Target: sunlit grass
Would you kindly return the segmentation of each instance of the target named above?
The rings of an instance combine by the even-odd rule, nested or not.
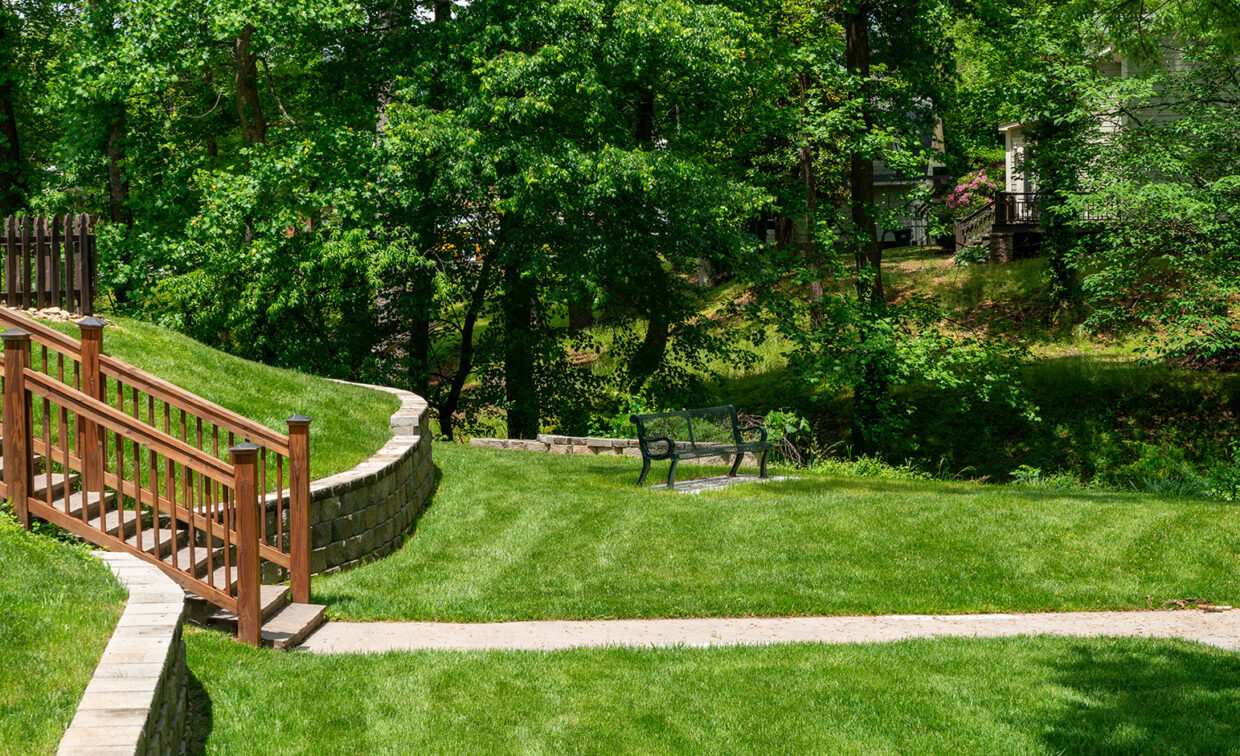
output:
[[[110,326],[104,330],[104,351],[283,434],[287,432],[286,418],[299,413],[313,418],[310,428],[311,478],[320,478],[351,468],[374,453],[390,437],[389,420],[400,404],[392,395],[242,359],[208,347],[182,334],[148,323],[127,318],[107,316]],[[59,330],[76,337],[79,329],[71,324],[56,324]],[[162,407],[157,407],[157,423],[162,428]],[[115,396],[109,392],[109,401],[115,404]],[[139,407],[145,419],[147,406]]]
[[[1240,732],[1240,656],[1186,642],[1126,639],[1017,638],[994,640],[939,639],[864,646],[807,645],[694,649],[587,649],[552,652],[435,652],[326,656],[254,650],[212,631],[187,632],[188,660],[209,715],[196,720],[195,739],[208,754],[259,753],[683,753],[898,754],[1224,753],[1234,751]]]
[[[72,718],[82,694],[122,610],[124,593],[103,563],[87,554],[86,549],[23,531],[7,513],[0,513],[0,753],[21,754],[52,753]]]
[[[575,618],[818,615],[1141,609],[1188,596],[1230,605],[1240,601],[1235,564],[1240,555],[1240,507],[1231,504],[1116,493],[1040,490],[1010,486],[841,477],[799,470],[800,480],[740,486],[694,496],[636,488],[640,459],[564,456],[440,445],[434,451],[442,476],[432,505],[403,549],[394,555],[348,572],[315,578],[313,594],[335,617],[357,619],[484,621]],[[679,479],[727,470],[681,466]],[[652,482],[667,469],[658,464]]]

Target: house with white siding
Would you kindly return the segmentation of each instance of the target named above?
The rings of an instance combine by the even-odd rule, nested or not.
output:
[[[992,258],[1001,261],[1011,259],[1024,251],[1036,249],[1040,239],[1037,205],[1037,180],[1027,169],[1028,158],[1036,146],[1028,136],[1027,124],[1007,123],[999,127],[1005,145],[1005,171],[1004,188],[994,201],[967,218],[957,222],[957,249],[981,244],[991,247]],[[1144,125],[1169,122],[1179,119],[1174,102],[1168,99],[1156,97],[1147,102],[1116,103],[1114,109],[1099,118],[1098,137],[1104,139],[1137,121]],[[1164,50],[1158,71],[1152,71],[1143,65],[1132,63],[1119,53],[1105,52],[1095,65],[1100,75],[1109,79],[1125,79],[1138,76],[1146,77],[1154,73],[1179,73],[1188,69],[1182,50],[1169,47]]]

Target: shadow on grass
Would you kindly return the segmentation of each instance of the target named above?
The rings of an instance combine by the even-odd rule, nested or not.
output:
[[[1058,717],[1051,716],[1041,737],[1053,752],[1122,754],[1145,753],[1232,753],[1240,739],[1240,656],[1214,652],[1204,647],[1158,645],[1097,648],[1083,643],[1071,649],[1058,672],[1056,682],[1070,689],[1074,695]]]
[[[186,752],[192,756],[198,756],[205,753],[205,747],[213,725],[213,705],[208,693],[192,670],[187,670]]]

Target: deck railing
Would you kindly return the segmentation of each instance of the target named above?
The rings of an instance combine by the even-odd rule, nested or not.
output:
[[[1023,193],[1001,192],[996,195],[995,202],[995,225],[1000,226],[1010,225],[1027,226],[1037,226],[1040,222],[1040,212],[1038,195],[1034,193]]]
[[[298,415],[288,420],[289,434],[285,436],[103,353],[103,322],[90,318],[80,322],[80,341],[0,307],[0,322],[12,329],[5,333],[3,429],[4,481],[0,490],[13,501],[16,514],[26,524],[33,513],[100,545],[127,550],[156,563],[188,589],[237,614],[243,640],[252,629],[245,618],[258,601],[258,564],[265,560],[288,571],[293,602],[309,602],[309,490],[308,419]],[[41,454],[41,481],[34,478],[34,457]]]
[[[990,234],[995,222],[996,214],[994,201],[989,201],[982,207],[965,218],[957,220],[955,224],[955,248],[957,252],[965,248],[983,244],[986,237]]]

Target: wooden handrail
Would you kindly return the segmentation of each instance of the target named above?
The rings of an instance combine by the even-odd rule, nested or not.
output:
[[[957,225],[966,225],[972,222],[987,213],[992,212],[995,206],[995,200],[991,199],[974,213],[969,215],[964,218],[957,221]]]
[[[107,376],[124,381],[155,398],[180,410],[185,410],[285,456],[289,455],[289,442],[287,436],[195,394],[189,392],[111,355],[101,354],[99,361],[102,372]],[[79,360],[81,359],[81,342],[39,322],[21,315],[6,307],[0,307],[0,323],[30,332],[33,341]]]
[[[9,327],[23,330],[30,333],[33,341],[47,346],[60,352],[80,359],[80,342],[75,339],[33,319],[21,315],[6,307],[0,307],[0,322]]]
[[[287,456],[289,452],[288,437],[245,417],[139,369],[111,355],[101,354],[100,361],[102,372],[107,376],[123,381],[163,402],[195,414],[245,438]]]
[[[286,436],[102,352],[104,322],[94,319],[80,321],[81,341],[1,306],[0,323],[15,327],[5,334],[6,357],[0,357],[5,374],[5,480],[0,483],[0,492],[12,499],[19,519],[28,524],[30,511],[108,548],[125,550],[162,565],[179,583],[242,616],[242,638],[257,643],[259,580],[258,561],[265,560],[288,570],[293,600],[304,604],[310,599],[309,418],[297,415],[287,420],[290,434]],[[191,529],[188,560],[194,563],[195,537],[205,535],[207,581],[180,570],[175,546],[170,565],[143,550],[142,508],[149,508],[157,535],[161,516]],[[59,465],[68,481],[72,469],[82,474],[67,486],[79,486],[80,517],[70,517],[70,497],[66,492],[53,507],[52,465]],[[87,524],[88,501],[96,496],[103,524],[111,516],[136,528],[136,547],[106,527]],[[43,454],[49,462],[43,502],[31,499],[32,450]],[[238,591],[234,598],[229,586],[220,591],[212,554],[218,547],[226,581],[237,572]],[[43,404],[42,438],[33,436],[30,427],[32,397]],[[42,372],[31,366],[31,342],[43,348]],[[276,492],[274,512],[267,508],[269,471],[274,471]],[[221,435],[227,435],[229,461],[218,458]],[[174,435],[171,410],[179,411],[180,438]],[[163,404],[163,429],[156,425],[156,401]],[[49,429],[52,402],[59,416],[59,427]],[[104,502],[115,496],[116,507],[109,513]],[[114,458],[108,446],[109,434],[116,445]],[[106,394],[115,388],[115,407]],[[142,483],[143,465],[150,482]],[[288,489],[283,486],[286,464]]]
[[[232,466],[153,427],[104,403],[94,399],[53,378],[31,368],[24,368],[23,375],[28,389],[41,396],[45,396],[84,418],[96,423],[198,472],[222,484],[232,486],[234,473]]]

